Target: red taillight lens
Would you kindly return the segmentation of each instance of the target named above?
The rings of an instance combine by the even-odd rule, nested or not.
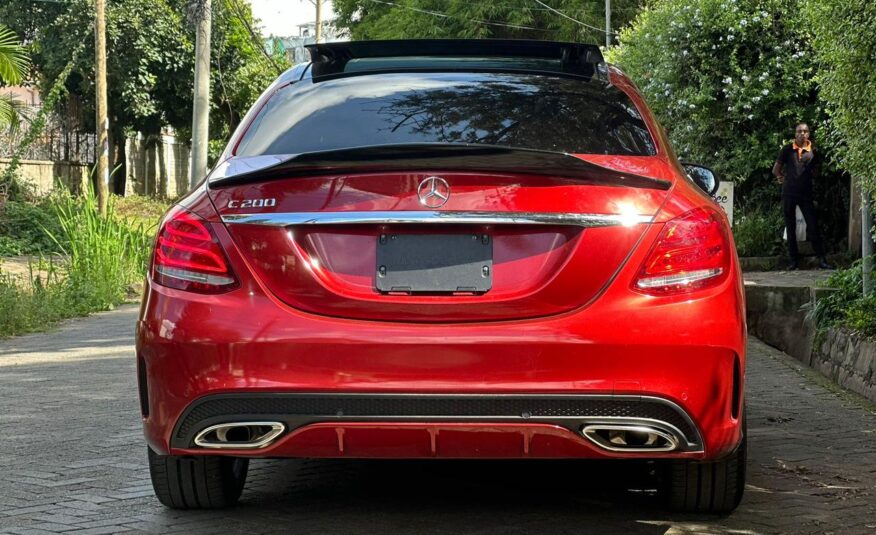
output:
[[[224,252],[215,236],[209,228],[204,220],[180,207],[175,207],[167,216],[159,231],[154,251],[152,267],[152,278],[156,283],[173,288],[203,293],[218,293],[230,290],[237,286],[237,281],[230,267]]]
[[[726,226],[719,213],[713,209],[704,207],[692,210],[666,223],[634,283],[634,290],[651,295],[667,295],[683,293],[715,286],[724,281],[729,274],[731,257],[730,242]]]

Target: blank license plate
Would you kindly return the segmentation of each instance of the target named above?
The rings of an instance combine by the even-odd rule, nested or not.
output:
[[[492,238],[485,234],[387,234],[379,236],[377,244],[376,288],[381,292],[432,293],[472,292],[482,293],[492,289]]]

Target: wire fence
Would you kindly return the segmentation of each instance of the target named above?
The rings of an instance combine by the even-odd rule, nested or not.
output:
[[[20,159],[60,162],[70,162],[91,164],[95,162],[97,140],[94,133],[81,131],[68,127],[60,117],[54,115],[49,121],[42,133],[26,150]],[[19,128],[12,131],[0,131],[0,158],[11,158],[27,133],[27,128]]]

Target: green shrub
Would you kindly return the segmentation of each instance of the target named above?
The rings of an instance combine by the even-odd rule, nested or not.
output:
[[[858,260],[848,269],[842,269],[835,271],[822,285],[834,290],[825,296],[818,299],[810,311],[810,316],[816,323],[819,332],[823,333],[826,329],[834,326],[848,328],[868,338],[876,338],[876,296],[863,297],[862,261]]]
[[[782,248],[782,232],[785,225],[780,211],[773,210],[765,214],[760,213],[744,214],[738,215],[733,228],[734,239],[739,256],[744,257],[773,256],[780,253]]]
[[[43,229],[48,229],[56,235],[60,229],[59,223],[52,206],[52,199],[48,198],[36,203],[17,201],[8,201],[4,211],[0,213],[0,256],[25,255],[37,255],[58,252],[58,246]]]
[[[849,328],[868,338],[876,338],[876,296],[871,295],[867,297],[859,299],[851,303],[845,313],[845,318],[844,325]]]

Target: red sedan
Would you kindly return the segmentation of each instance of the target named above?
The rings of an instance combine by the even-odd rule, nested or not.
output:
[[[680,164],[636,87],[621,71],[605,64],[597,47],[579,44],[518,41],[385,41],[311,45],[312,61],[285,72],[262,96],[242,122],[210,176],[165,215],[159,230],[138,324],[137,356],[140,399],[153,484],[160,502],[174,508],[221,508],[239,500],[250,457],[496,459],[643,459],[656,460],[668,505],[678,510],[726,513],[741,500],[745,479],[744,382],[746,332],[742,280],[727,219],[711,198],[718,180],[706,167]]]

